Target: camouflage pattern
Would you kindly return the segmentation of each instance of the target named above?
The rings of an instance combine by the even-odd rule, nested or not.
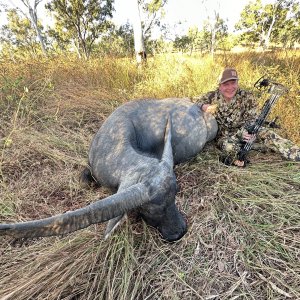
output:
[[[253,94],[244,90],[239,89],[237,92],[235,97],[229,102],[226,101],[222,95],[218,90],[210,92],[202,96],[197,99],[197,103],[201,105],[204,104],[217,104],[218,107],[216,112],[214,115],[217,121],[219,127],[218,136],[219,138],[222,137],[234,135],[242,128],[254,122],[258,114]],[[242,132],[240,131],[240,137]]]
[[[217,104],[217,109],[214,114],[219,126],[217,137],[217,144],[226,156],[236,157],[237,152],[239,151],[242,144],[242,135],[248,126],[254,123],[259,113],[254,96],[251,92],[239,89],[238,90],[235,96],[230,102],[226,102],[223,96],[218,89],[217,89],[194,99],[200,107],[204,104]],[[300,161],[300,147],[296,146],[289,140],[281,137],[271,129],[263,127],[260,132],[256,141],[253,145],[252,149],[263,150],[270,149],[281,154],[285,158],[291,160]]]
[[[259,138],[264,144],[267,148],[279,153],[285,158],[289,160],[300,161],[300,147],[299,147],[291,142],[290,140],[283,138],[276,133],[272,130],[268,128],[262,128],[262,129],[259,133]]]

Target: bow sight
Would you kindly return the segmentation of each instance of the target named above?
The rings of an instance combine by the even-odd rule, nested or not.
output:
[[[265,90],[268,88],[267,92],[271,94],[279,94],[281,95],[288,92],[288,88],[287,88],[283,85],[272,80],[268,78],[263,78],[266,76],[263,76],[257,80],[254,85],[254,87],[260,90]]]

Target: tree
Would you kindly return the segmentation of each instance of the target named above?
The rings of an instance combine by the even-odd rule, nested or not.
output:
[[[174,42],[173,45],[174,48],[182,52],[184,52],[189,51],[187,50],[191,48],[191,38],[189,36],[185,35],[184,35],[180,37],[176,37]]]
[[[274,36],[273,37],[273,41],[277,43],[281,43],[284,48],[291,48],[296,45],[300,43],[300,5],[299,1],[294,1],[290,7],[281,26],[275,28]]]
[[[224,40],[225,36],[226,38],[228,34],[228,29],[226,25],[224,20],[220,17],[220,1],[216,1],[215,5],[219,8],[211,10],[208,5],[212,1],[204,0],[203,0],[201,1],[204,6],[204,10],[205,10],[208,17],[205,21],[203,28],[203,38],[205,39],[205,43],[209,43],[210,54],[214,55],[215,51],[218,47],[219,43]],[[209,37],[210,41],[207,41]]]
[[[142,61],[146,59],[146,50],[148,44],[148,51],[150,47],[155,47],[155,43],[152,42],[151,39],[152,30],[157,26],[161,26],[161,20],[164,14],[163,8],[167,1],[168,0],[133,0],[135,4],[135,10],[132,14],[133,18],[132,18],[134,33],[135,47],[136,57],[138,62]]]
[[[277,0],[272,4],[262,5],[261,0],[256,0],[256,2],[251,2],[242,10],[240,21],[236,24],[235,29],[244,31],[243,32],[240,38],[244,41],[248,43],[257,43],[265,49],[269,47],[270,40],[277,35],[285,27],[285,23],[291,7],[294,1],[290,0]]]
[[[47,53],[45,43],[42,35],[40,27],[38,26],[37,9],[38,4],[42,2],[44,0],[34,0],[33,5],[32,7],[29,0],[21,0],[22,2],[28,10],[29,15],[30,17],[31,23],[36,32],[37,37],[40,43],[42,50],[45,56]]]
[[[218,46],[218,45],[224,38],[228,36],[228,29],[226,25],[225,26],[225,21],[221,18],[220,18],[219,14],[215,9],[214,11],[214,17],[212,21],[210,22],[208,22],[210,29],[210,51],[213,56],[215,52],[215,51]]]
[[[138,0],[139,5],[142,11],[143,19],[142,17],[143,23],[143,34],[146,38],[150,37],[152,32],[155,27],[160,27],[162,26],[162,22],[161,22],[165,14],[163,7],[167,4],[167,0]]]
[[[180,51],[185,52],[189,51],[190,56],[191,55],[195,49],[200,50],[201,52],[210,50],[211,32],[208,30],[206,24],[201,31],[196,27],[190,27],[187,34],[180,37],[176,37],[173,45],[175,49],[177,49]]]
[[[32,0],[34,1],[26,0],[21,0],[25,7],[29,11],[26,13],[20,8],[9,9],[7,5],[2,5],[7,14],[9,24],[2,27],[2,42],[5,42],[8,46],[9,34],[11,38],[12,45],[16,46],[16,40],[18,40],[18,44],[22,45],[23,49],[26,43],[27,51],[29,46],[28,41],[29,40],[32,47],[34,43],[35,44],[32,40],[32,34],[34,34],[36,39],[38,40],[42,51],[45,56],[47,54],[46,45],[46,41],[42,33],[43,27],[39,21],[37,15],[37,7],[39,3],[44,0]],[[33,30],[29,30],[28,26],[31,26]],[[24,18],[22,18],[18,13],[22,14]],[[30,36],[26,36],[26,31],[28,35]],[[30,31],[30,35],[28,32]]]
[[[116,57],[133,56],[134,54],[134,38],[132,24],[127,23],[117,28],[114,24],[109,30],[106,34],[102,36],[100,41],[95,47],[95,53],[103,55],[118,56]]]
[[[55,31],[57,36],[67,43],[73,43],[73,45],[76,49],[79,56],[88,59],[91,54],[94,45],[97,39],[111,27],[111,22],[107,19],[112,18],[114,0],[53,0],[45,6],[49,11],[53,13],[56,23]]]
[[[212,23],[208,20],[203,23],[203,27],[201,31],[196,27],[192,27],[188,29],[188,34],[180,37],[176,37],[174,43],[174,48],[184,52],[189,51],[191,55],[195,48],[196,49],[201,51],[201,53],[205,51],[214,54],[215,50],[222,45],[224,46],[226,39],[228,35],[227,31],[227,27],[222,19],[218,17],[218,22]]]
[[[134,12],[132,12],[133,19],[132,17],[134,36],[134,42],[136,58],[137,62],[140,63],[146,60],[146,51],[144,42],[144,38],[140,14],[139,2],[138,0],[134,0],[135,5],[134,6]]]
[[[34,56],[38,53],[39,48],[39,44],[36,40],[36,31],[32,28],[30,20],[26,17],[22,18],[18,13],[16,9],[7,9],[7,14],[8,24],[1,26],[1,36],[0,40],[2,44],[2,50],[9,52],[11,56],[17,53],[18,49],[19,51],[25,53],[29,53]]]

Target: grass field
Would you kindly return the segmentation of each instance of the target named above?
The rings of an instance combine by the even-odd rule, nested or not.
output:
[[[105,224],[96,225],[64,237],[55,237],[22,241],[0,236],[0,299],[233,299],[300,299],[300,164],[282,160],[278,154],[252,152],[249,168],[241,169],[226,167],[218,162],[218,154],[213,145],[208,145],[203,152],[189,162],[176,166],[175,171],[180,189],[176,201],[189,225],[188,233],[178,242],[170,244],[163,241],[155,229],[148,227],[133,213],[109,240],[103,241]],[[149,59],[146,65],[140,68],[132,60],[106,58],[84,62],[69,58],[33,61],[1,61],[0,128],[0,222],[25,221],[52,215],[81,207],[111,193],[107,188],[87,189],[81,187],[78,180],[80,172],[87,162],[87,153],[92,137],[105,119],[118,105],[135,98],[193,97],[215,88],[219,72],[226,66],[235,66],[240,74],[242,87],[253,89],[253,83],[260,77],[266,74],[289,88],[289,93],[281,98],[272,113],[272,117],[279,115],[280,133],[300,146],[300,53],[265,53],[251,53],[218,55],[214,60],[210,57],[191,57],[179,55],[164,55]],[[258,97],[259,105],[265,100]]]

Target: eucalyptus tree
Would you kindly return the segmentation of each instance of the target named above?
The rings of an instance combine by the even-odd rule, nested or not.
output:
[[[139,0],[133,0],[134,5],[133,6],[132,17],[132,21],[134,36],[134,44],[135,52],[137,63],[140,63],[146,60],[146,51],[145,47],[143,31],[142,27],[140,11]]]
[[[294,3],[299,1],[289,0],[277,0],[273,3],[264,5],[262,4],[261,0],[256,0],[255,2],[251,2],[247,5],[245,7],[241,13],[239,22],[236,24],[235,28],[244,32],[241,35],[242,41],[249,43],[258,43],[264,49],[268,48],[271,40],[276,38],[285,27],[286,24],[289,20],[290,11]]]
[[[14,1],[12,0],[5,4],[0,4],[3,8],[6,13],[8,24],[2,26],[2,42],[6,42],[6,47],[9,39],[11,39],[11,45],[16,46],[16,42],[28,49],[29,43],[32,46],[37,43],[32,42],[32,34],[34,34],[40,45],[40,47],[44,55],[48,54],[47,53],[46,46],[46,39],[43,35],[42,31],[43,27],[37,15],[37,6],[44,0],[26,0]],[[21,5],[19,5],[23,3],[24,7]],[[29,27],[33,28],[31,31]],[[25,46],[27,43],[27,47]]]
[[[21,1],[25,6],[27,8],[31,23],[35,31],[40,44],[43,52],[46,56],[47,53],[45,44],[44,39],[42,35],[41,29],[38,25],[37,8],[38,4],[42,2],[44,0],[34,0],[33,2],[29,0],[21,0]]]
[[[167,3],[167,0],[138,0],[139,5],[142,13],[142,17],[143,33],[146,38],[150,37],[154,29],[155,28],[159,28],[163,26],[162,21],[165,15],[165,13],[164,8]]]
[[[276,27],[274,32],[273,41],[277,43],[277,44],[281,44],[284,48],[290,48],[295,47],[300,44],[300,2],[299,0],[297,1],[292,1],[294,2],[290,5],[289,10],[286,14],[285,19],[280,26]]]
[[[212,23],[208,20],[204,21],[202,29],[200,30],[196,27],[190,27],[187,34],[180,37],[176,37],[174,43],[174,48],[184,52],[189,51],[190,55],[194,50],[200,50],[202,54],[202,52],[209,52],[214,55],[215,50],[220,48],[220,47],[225,45],[226,40],[228,36],[227,27],[224,20],[218,17],[217,22]]]
[[[224,20],[220,17],[219,13],[215,10],[213,11],[214,15],[213,20],[214,21],[206,23],[208,24],[209,32],[211,32],[207,35],[210,36],[210,51],[213,56],[220,43],[228,36],[228,30],[227,25],[226,25]]]
[[[201,45],[201,49],[208,49],[213,56],[215,52],[221,44],[224,44],[224,42],[228,36],[228,28],[225,20],[221,18],[220,13],[221,12],[220,5],[220,1],[216,1],[213,10],[211,7],[211,1],[207,0],[201,0],[200,2],[202,5],[202,12],[205,16],[201,33],[202,34],[198,34],[197,43],[199,44],[198,47]]]
[[[181,52],[187,52],[188,50],[192,51],[192,40],[190,36],[186,35],[181,35],[183,36],[177,36],[174,41],[173,43],[173,47],[177,50]]]
[[[148,40],[150,40],[152,32],[154,28],[162,26],[161,20],[163,19],[164,13],[164,9],[163,9],[167,2],[167,0],[132,0],[133,5],[134,9],[131,20],[133,25],[134,34],[134,38],[136,58],[138,62],[146,60],[146,45]]]
[[[103,37],[102,35],[101,41],[97,43],[93,52],[97,55],[101,55],[105,56],[107,55],[117,57],[134,57],[134,38],[132,24],[128,23],[120,26],[113,25],[107,33]]]
[[[88,59],[98,38],[99,40],[103,34],[110,28],[112,24],[110,20],[112,18],[114,9],[113,5],[115,0],[53,0],[46,5],[47,9],[54,15],[56,36],[63,40],[66,43],[73,44],[79,56]]]
[[[18,13],[17,9],[7,9],[6,12],[7,19],[7,23],[1,26],[0,34],[0,38],[2,53],[7,53],[12,58],[21,53],[23,56],[27,54],[35,56],[39,53],[40,49],[39,44],[36,39],[36,33],[30,21],[26,16],[22,16]]]

